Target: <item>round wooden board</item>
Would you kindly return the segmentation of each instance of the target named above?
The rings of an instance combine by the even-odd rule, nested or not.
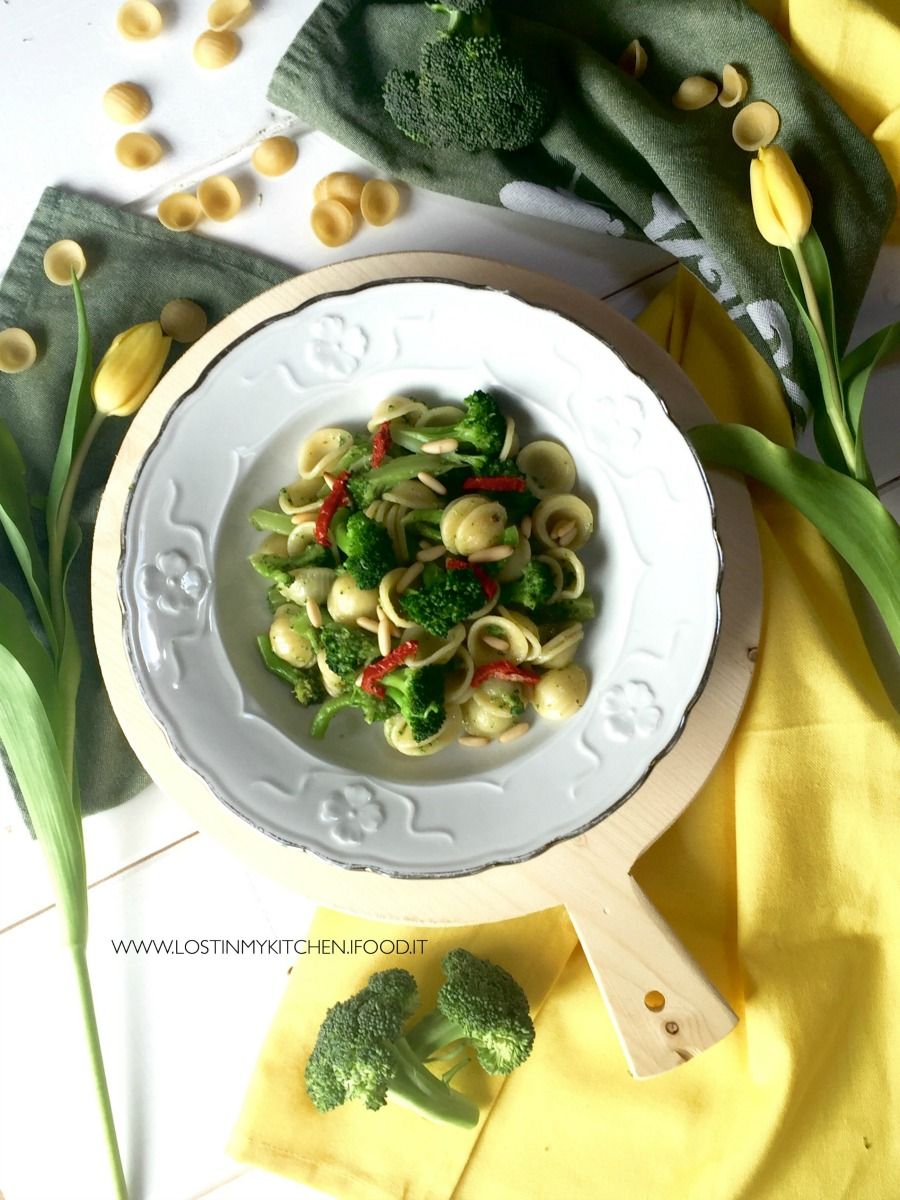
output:
[[[635,326],[599,300],[550,277],[488,260],[442,253],[415,252],[379,256],[331,265],[289,281],[252,300],[213,328],[173,366],[134,419],[113,468],[97,519],[92,566],[92,602],[98,655],[114,709],[129,742],[157,784],[187,807],[201,828],[219,838],[248,864],[323,904],[374,919],[415,924],[461,924],[499,920],[565,903],[609,1006],[633,1074],[652,1075],[684,1061],[728,1033],[736,1018],[640,891],[629,873],[636,859],[673,823],[703,784],[730,739],[753,674],[748,651],[758,643],[761,614],[761,573],[757,540],[748,494],[738,478],[717,470],[709,474],[717,509],[717,527],[725,558],[720,639],[711,674],[679,740],[632,797],[590,831],[527,861],[459,878],[413,881],[335,867],[303,851],[278,844],[232,814],[176,755],[142,701],[126,659],[116,581],[125,500],[139,465],[171,406],[190,389],[210,361],[251,328],[318,295],[340,292],[374,280],[426,277],[492,286],[570,316],[608,341],[663,398],[682,429],[713,418],[679,366]],[[666,997],[662,1011],[652,1011],[644,1000],[651,991]]]

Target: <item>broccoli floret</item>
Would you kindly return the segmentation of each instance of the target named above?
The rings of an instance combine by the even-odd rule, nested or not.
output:
[[[353,438],[353,443],[338,462],[333,473],[338,474],[346,470],[352,473],[362,469],[372,456],[372,441],[370,435],[358,435]]]
[[[593,618],[596,614],[596,606],[591,593],[585,593],[576,599],[560,601],[540,607],[533,612],[533,619],[540,625],[558,625],[574,621],[584,622]]]
[[[397,128],[413,140],[435,147],[458,147],[472,152],[485,149],[517,150],[534,142],[547,124],[551,113],[550,95],[542,85],[530,78],[521,59],[510,51],[503,37],[491,33],[491,16],[470,0],[457,6],[442,5],[431,6],[450,15],[446,31],[422,46],[418,73],[396,69],[389,73],[382,88],[385,108]]]
[[[527,564],[520,578],[501,587],[501,602],[505,605],[513,604],[531,610],[548,603],[556,588],[556,582],[552,571],[548,564],[532,559]]]
[[[298,668],[280,658],[273,650],[268,636],[264,634],[256,638],[261,657],[266,668],[284,682],[290,685],[298,702],[306,706],[321,703],[326,694],[320,672],[317,667]]]
[[[421,742],[435,735],[444,724],[446,714],[444,704],[444,668],[436,663],[417,668],[413,667],[402,668],[385,676],[382,682],[388,696],[398,707],[408,724],[416,742]]]
[[[347,522],[338,529],[335,538],[340,550],[347,556],[344,567],[353,577],[359,588],[364,589],[377,588],[383,576],[395,567],[397,563],[390,535],[385,527],[362,512],[350,515]]]
[[[319,739],[324,737],[333,717],[343,709],[356,708],[360,710],[366,723],[382,722],[397,713],[397,706],[387,697],[383,699],[374,696],[353,685],[347,691],[326,700],[319,709],[312,723],[310,730],[312,736]]]
[[[404,615],[436,637],[446,637],[452,627],[468,618],[485,605],[485,594],[481,584],[472,570],[459,569],[440,572],[435,581],[419,589],[408,589],[401,598]]]
[[[478,1107],[432,1074],[411,1051],[402,1034],[403,1024],[419,1002],[414,978],[404,970],[394,969],[374,974],[365,989],[328,1009],[305,1069],[306,1088],[312,1102],[322,1112],[330,1111],[349,1101],[358,1099],[373,1112],[394,1101],[432,1120],[469,1129],[478,1122]]]
[[[435,1010],[416,1023],[407,1033],[408,1044],[416,1056],[426,1059],[442,1048],[461,1041],[473,1047],[480,1064],[489,1074],[507,1075],[527,1059],[533,1046],[535,1032],[526,995],[515,979],[504,969],[461,948],[456,948],[444,956],[443,965],[446,981],[438,991]]]
[[[330,560],[327,550],[317,544],[311,544],[298,555],[291,557],[260,553],[250,556],[250,563],[259,574],[271,580],[277,585],[288,587],[295,581],[291,572],[304,567],[327,565]]]
[[[322,628],[319,637],[320,644],[324,651],[327,667],[349,684],[355,679],[361,669],[376,658],[379,653],[377,639],[369,633],[357,627],[350,627],[337,623],[331,623]]]
[[[506,421],[495,400],[484,391],[477,390],[464,400],[464,414],[452,425],[409,428],[397,428],[394,432],[394,441],[408,450],[416,451],[424,444],[449,438],[472,448],[487,459],[498,455],[506,436]],[[482,473],[487,464],[482,458],[468,459],[462,455],[448,455],[448,459],[456,458],[456,465],[469,465],[478,473]]]
[[[379,467],[352,477],[348,482],[348,489],[357,508],[363,510],[380,498],[382,494],[398,484],[414,478],[424,470],[437,476],[460,465],[446,456],[412,453],[387,460]]]

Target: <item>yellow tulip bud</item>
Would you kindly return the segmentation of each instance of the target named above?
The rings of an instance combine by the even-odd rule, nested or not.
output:
[[[137,411],[156,384],[161,374],[173,339],[164,335],[159,322],[153,321],[134,326],[116,337],[104,355],[93,377],[92,396],[96,409],[105,416],[126,417]]]
[[[759,148],[758,157],[751,161],[750,168],[751,197],[755,219],[762,236],[772,245],[788,248],[797,246],[809,231],[812,215],[812,204],[810,195],[792,160],[779,145]]]

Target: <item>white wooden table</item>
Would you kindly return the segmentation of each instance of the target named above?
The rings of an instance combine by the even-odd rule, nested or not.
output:
[[[206,0],[162,3],[168,24],[157,41],[124,43],[114,31],[115,3],[72,0],[3,0],[0,4],[0,122],[4,143],[5,185],[0,196],[0,271],[6,267],[43,187],[56,182],[147,213],[160,195],[224,168],[237,179],[249,203],[237,219],[210,232],[303,270],[345,257],[399,249],[443,249],[485,255],[554,274],[604,298],[631,317],[672,277],[671,259],[655,249],[422,192],[413,193],[406,215],[384,230],[364,229],[339,251],[327,251],[309,233],[307,219],[313,182],[330,170],[366,167],[319,133],[305,131],[265,103],[266,81],[312,3],[257,0],[257,16],[239,33],[244,47],[236,62],[219,73],[202,72],[192,62],[191,45],[205,25]],[[90,962],[114,1108],[133,1200],[178,1200],[210,1195],[219,1200],[273,1200],[319,1196],[313,1190],[238,1166],[222,1151],[268,1022],[277,1004],[293,954],[127,954],[114,948],[121,940],[292,939],[304,937],[314,908],[309,902],[251,873],[196,828],[175,802],[151,787],[138,798],[85,822],[91,909]],[[65,961],[57,951],[57,927],[40,852],[25,832],[8,789],[0,779],[0,1195],[9,1200],[99,1200],[107,1194],[104,1164]],[[138,175],[118,166],[111,150],[122,129],[106,119],[99,104],[105,87],[120,80],[140,81],[153,97],[154,110],[143,127],[163,137],[170,149],[159,165]],[[885,369],[872,391],[867,421],[874,470],[893,511],[900,512],[900,448],[888,401],[900,382],[900,365]],[[884,250],[857,330],[859,338],[900,315],[900,249]],[[296,134],[301,151],[297,167],[282,179],[261,180],[248,167],[249,151],[261,135],[275,132]]]

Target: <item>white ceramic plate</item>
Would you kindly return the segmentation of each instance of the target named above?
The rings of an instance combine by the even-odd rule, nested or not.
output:
[[[608,345],[570,320],[501,292],[431,279],[373,284],[317,299],[246,334],[210,366],[197,385],[174,406],[139,471],[125,517],[119,582],[126,646],[138,687],[174,749],[228,807],[268,835],[344,865],[412,877],[462,874],[529,857],[591,826],[628,797],[675,740],[708,675],[718,631],[721,558],[709,489],[698,462],[657,395]],[[307,734],[311,717],[261,665],[254,640],[269,620],[264,583],[246,561],[261,540],[246,519],[252,507],[273,503],[279,487],[294,478],[296,446],[305,433],[327,424],[361,429],[377,401],[399,391],[434,403],[458,401],[477,386],[493,391],[516,420],[521,438],[551,437],[569,446],[579,469],[576,491],[595,508],[597,533],[585,553],[589,584],[601,604],[578,654],[592,681],[588,701],[576,717],[560,725],[537,719],[524,739],[475,751],[456,747],[424,760],[401,757],[354,713],[339,714],[322,743]]]

